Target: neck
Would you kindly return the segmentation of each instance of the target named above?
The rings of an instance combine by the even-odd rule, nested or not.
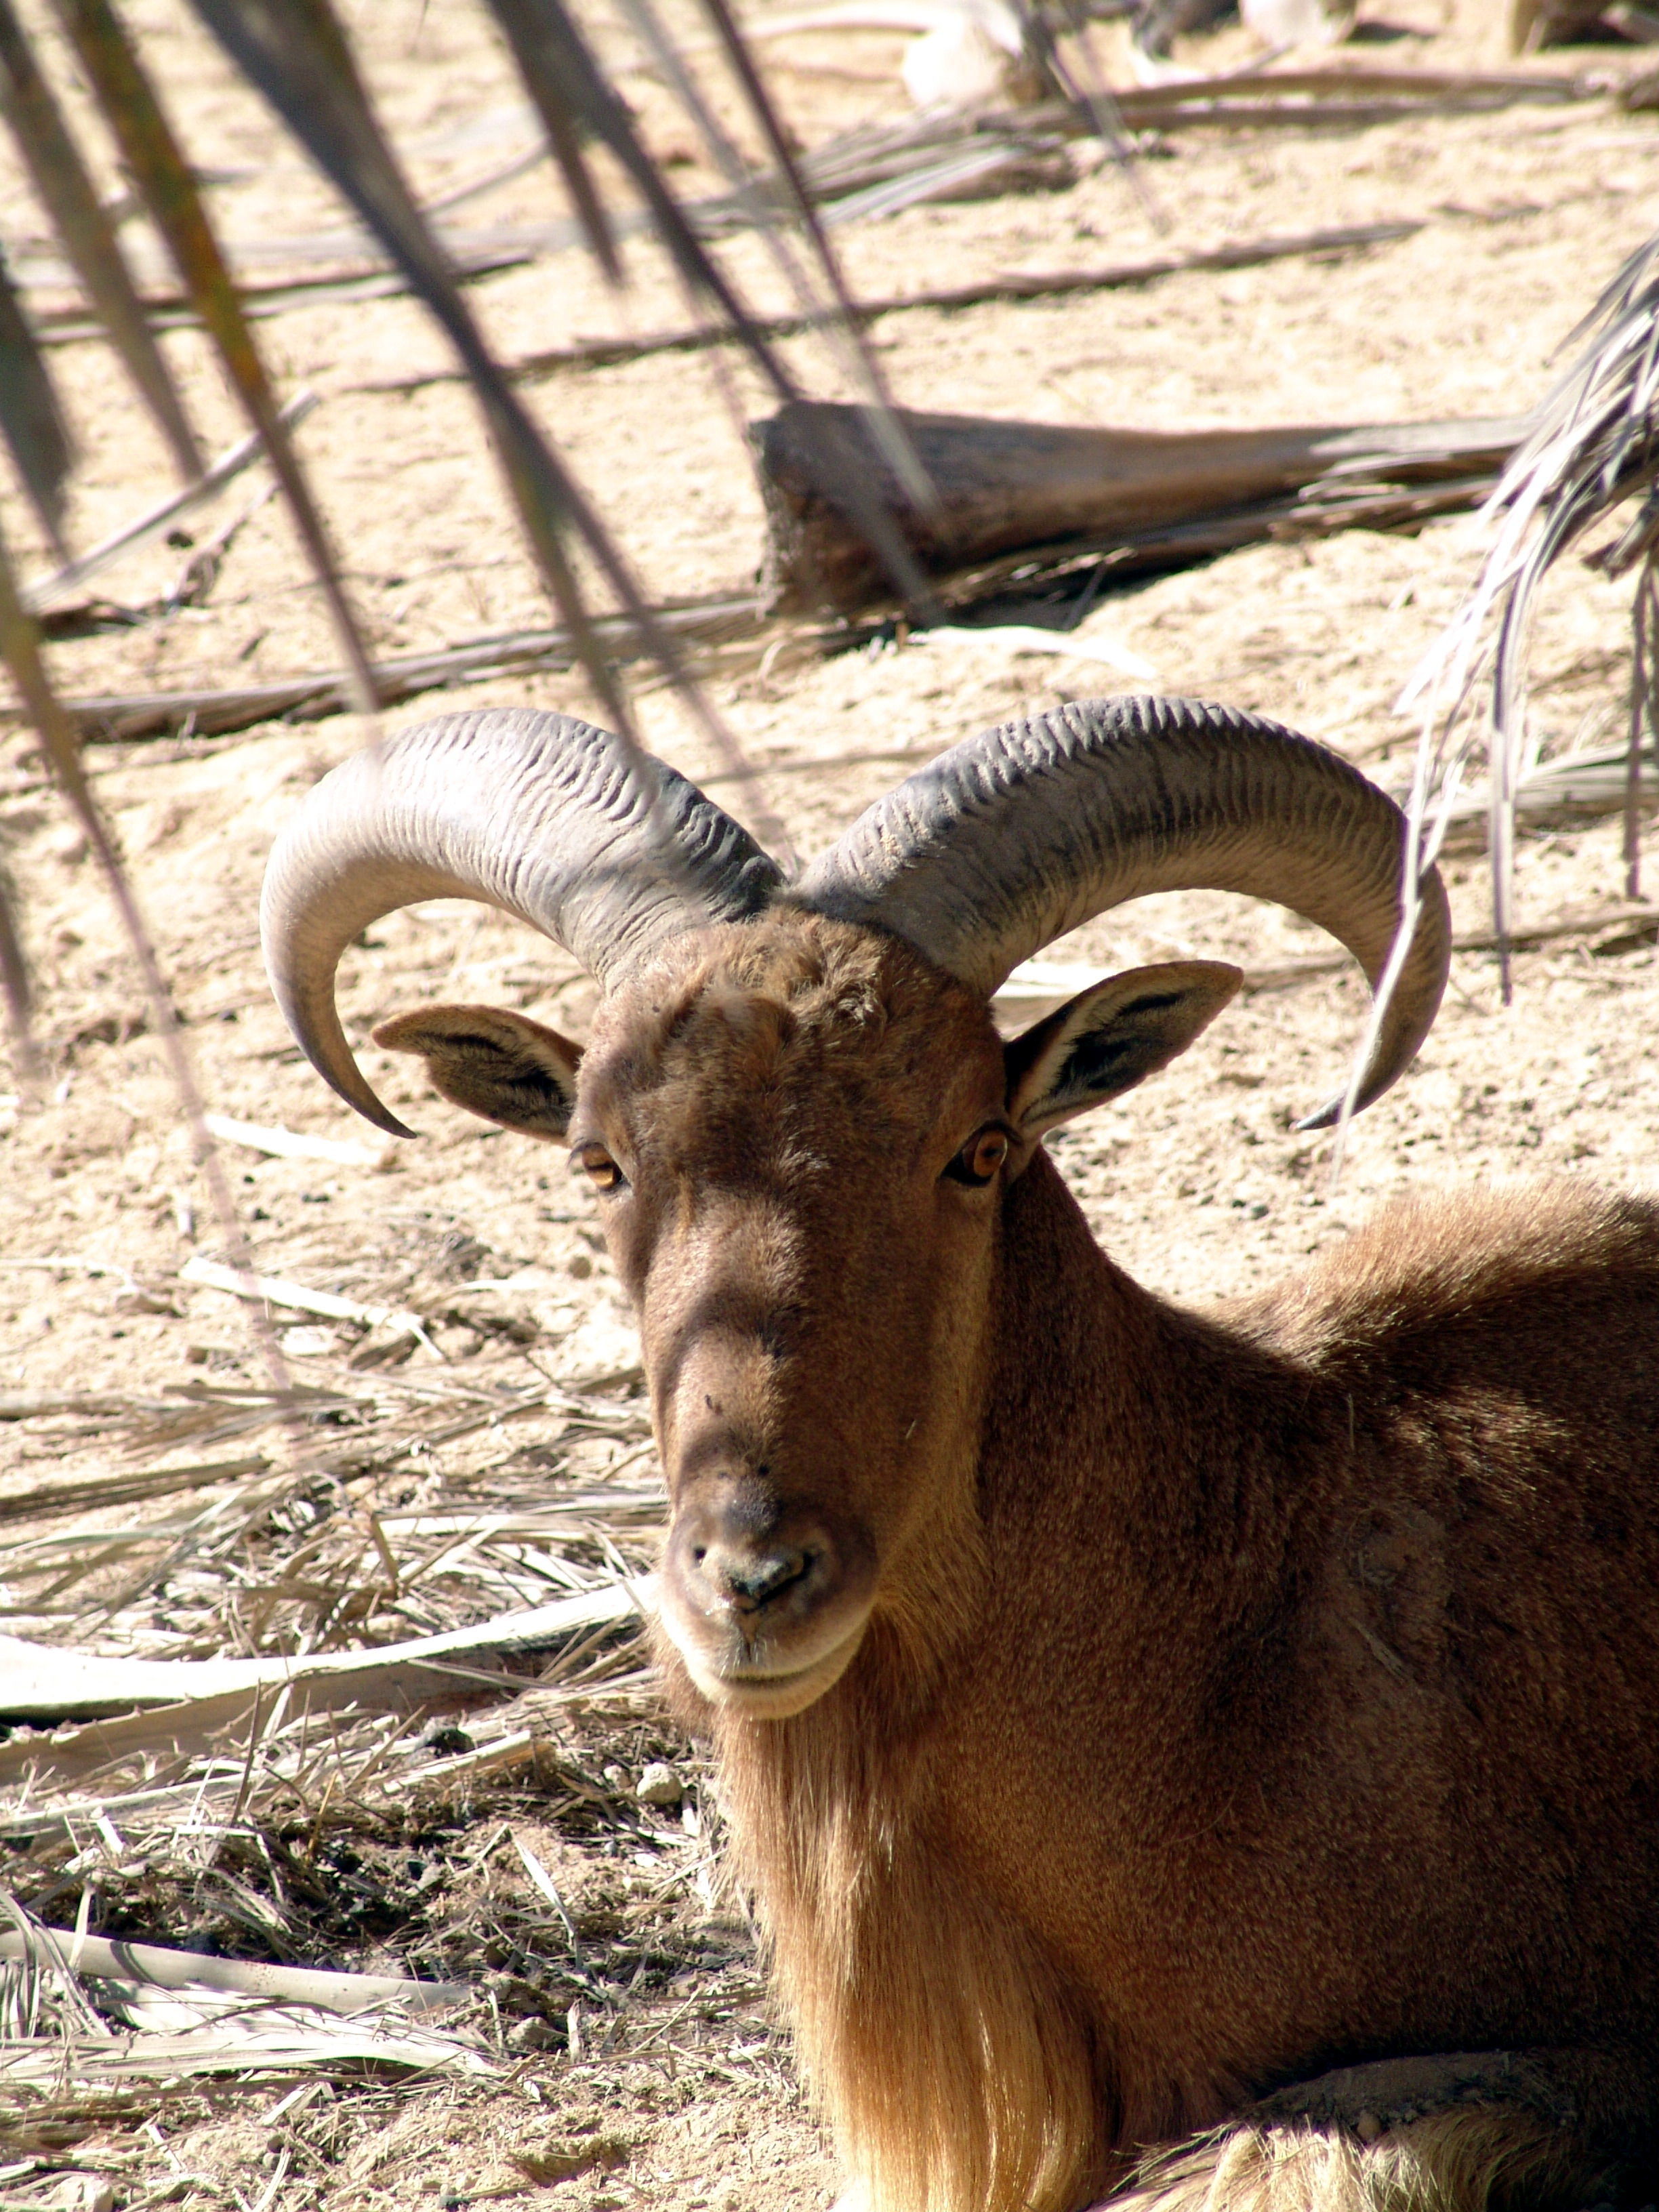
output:
[[[1000,1292],[1001,1365],[988,1393],[978,1474],[988,1542],[996,1556],[1018,1560],[1019,1586],[1054,1611],[1087,1609],[1096,1648],[1109,1652],[1114,1631],[1149,1627],[1164,1649],[1176,1650],[1192,1601],[1202,1595],[1206,1638],[1274,1598],[1295,1529],[1297,1495],[1283,1477],[1287,1436],[1326,1418],[1308,1376],[1237,1328],[1174,1307],[1136,1284],[1103,1253],[1053,1163],[1040,1152],[1012,1195]]]

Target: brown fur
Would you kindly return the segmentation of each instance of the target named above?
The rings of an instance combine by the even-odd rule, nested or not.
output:
[[[872,1566],[874,1611],[846,1671],[806,1709],[775,1720],[695,1691],[678,1649],[661,1640],[670,1690],[717,1743],[743,1869],[759,1898],[804,2059],[872,2212],[1062,2212],[1113,2186],[1141,2212],[1372,2212],[1582,2203],[1653,2135],[1659,1991],[1659,1218],[1649,1205],[1565,1184],[1393,1210],[1275,1294],[1212,1320],[1141,1291],[1101,1253],[1047,1155],[1019,1145],[986,1194],[940,1179],[955,1150],[1005,1106],[1004,1059],[981,1005],[893,940],[787,912],[683,945],[608,1005],[583,1068],[573,1134],[604,1142],[629,1176],[606,1222],[620,1270],[636,1297],[677,1529],[716,1493],[776,1521],[803,1516]],[[1512,2049],[1582,2056],[1591,2088],[1551,2118],[1495,2094],[1394,2123],[1370,2145],[1328,2119],[1236,2117],[1277,2085],[1394,2054]],[[1168,2165],[1133,2170],[1142,2151],[1219,2129]]]

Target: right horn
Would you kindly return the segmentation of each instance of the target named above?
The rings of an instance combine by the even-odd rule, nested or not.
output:
[[[514,915],[565,947],[603,983],[669,935],[752,915],[769,902],[781,879],[778,866],[741,827],[674,769],[604,731],[566,716],[526,710],[485,711],[430,720],[353,757],[321,780],[279,837],[268,865],[261,907],[262,933],[271,988],[295,1037],[319,1073],[364,1116],[394,1134],[410,1134],[368,1085],[346,1042],[336,1006],[333,979],[342,951],[367,925],[398,908],[445,896],[475,898]]]
[[[813,911],[887,928],[989,999],[1019,963],[1109,908],[1153,891],[1208,887],[1252,895],[1287,907],[1332,933],[1353,953],[1376,990],[1401,924],[1405,817],[1388,796],[1336,755],[1274,723],[1230,709],[1177,699],[1134,696],[1072,704],[1028,722],[1011,722],[958,744],[873,805],[808,872],[794,896]],[[1432,1023],[1447,978],[1450,945],[1449,908],[1437,870],[1422,876],[1417,927],[1358,1091],[1357,1108],[1370,1104],[1402,1073]],[[1302,1126],[1334,1120],[1337,1101]]]

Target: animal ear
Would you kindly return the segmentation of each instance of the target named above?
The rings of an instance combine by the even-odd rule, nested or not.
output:
[[[448,1101],[515,1132],[550,1141],[564,1138],[574,1107],[576,1072],[582,1048],[560,1034],[519,1013],[476,1006],[436,1006],[396,1017],[373,1030],[373,1042],[385,1048],[422,1055],[433,1086]]]
[[[1232,998],[1243,982],[1242,970],[1224,963],[1190,961],[1140,968],[1104,980],[1079,994],[1006,1047],[1009,1117],[1023,1133],[1036,1138],[1043,1131],[1133,1087],[1184,1051]]]

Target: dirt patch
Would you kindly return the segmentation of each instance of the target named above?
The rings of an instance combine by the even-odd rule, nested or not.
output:
[[[224,1150],[239,1223],[261,1272],[422,1319],[424,1341],[289,1310],[274,1316],[290,1376],[323,1401],[324,1474],[220,1543],[173,1559],[159,1534],[57,1587],[42,1545],[172,1527],[173,1493],[91,1516],[46,1510],[43,1489],[204,1465],[192,1493],[234,1502],[286,1464],[265,1356],[239,1302],[179,1273],[225,1249],[106,897],[21,732],[0,749],[0,840],[26,898],[49,1070],[43,1093],[0,1108],[0,1395],[44,1408],[0,1425],[1,1579],[15,1633],[161,1657],[407,1636],[524,1604],[650,1553],[650,1481],[630,1326],[585,1194],[556,1158],[479,1127],[425,1094],[405,1062],[362,1047],[365,1073],[422,1139],[384,1146],[301,1064],[264,988],[254,921],[265,851],[305,788],[366,734],[348,717],[98,751],[95,786],[119,831],[214,1112],[365,1147],[357,1164]],[[489,2078],[144,2087],[75,2116],[9,2107],[0,2140],[42,2202],[64,2169],[268,2212],[323,2204],[507,2201],[799,2212],[830,2202],[834,2176],[793,2075],[740,1905],[713,1879],[718,1814],[691,1747],[665,1730],[624,1643],[580,1699],[551,1706],[530,1764],[358,1815],[283,1799],[205,1864],[101,1857],[82,1835],[7,1844],[7,1878],[44,1913],[155,1940],[467,1978]],[[1154,149],[1144,175],[1178,246],[1410,216],[1419,233],[1367,252],[1025,305],[887,317],[872,336],[896,398],[912,406],[1164,428],[1515,413],[1540,394],[1554,349],[1659,212],[1659,120],[1601,103],[1316,134],[1188,135]],[[1243,1000],[1170,1074],[1053,1141],[1097,1232],[1140,1280],[1196,1303],[1255,1287],[1407,1189],[1540,1171],[1650,1180],[1659,1115],[1648,1043],[1659,1008],[1653,933],[1625,926],[1521,953],[1508,1009],[1489,953],[1460,954],[1444,1009],[1413,1074],[1354,1127],[1334,1186],[1330,1142],[1292,1126],[1339,1083],[1364,1012],[1358,979],[1339,972]],[[262,325],[282,382],[325,395],[301,439],[375,647],[427,650],[549,618],[467,396],[450,383],[399,396],[371,387],[444,356],[414,308],[395,300],[310,307]],[[1157,670],[1157,685],[1279,715],[1389,779],[1414,736],[1390,702],[1474,571],[1480,536],[1467,520],[1255,550],[1100,596],[1095,623]],[[1106,687],[1099,668],[958,635],[910,639],[714,685],[799,851],[809,857],[914,763],[985,724]],[[761,507],[711,364],[672,356],[530,388],[655,594],[741,588],[759,562]],[[234,683],[334,665],[333,644],[279,509],[247,520],[205,605],[52,647],[66,695]],[[843,234],[848,276],[867,292],[1159,251],[1168,241],[1115,172],[1082,165],[1067,190],[909,211]],[[469,11],[408,5],[356,11],[372,75],[423,191],[440,191],[511,150],[517,91],[489,33]],[[483,910],[428,906],[388,918],[347,958],[341,1002],[349,1034],[424,999],[488,999],[583,1033],[592,988],[562,956]],[[201,162],[239,173],[214,190],[228,234],[289,238],[340,222],[326,194],[173,7],[132,9]],[[1616,730],[1628,678],[1627,594],[1570,560],[1547,596],[1534,651],[1536,738],[1556,751]],[[620,304],[575,254],[553,255],[473,285],[471,298],[507,354],[682,319],[670,276],[646,248]],[[1327,944],[1296,919],[1216,895],[1148,899],[1055,951],[1124,964],[1192,953],[1274,969]],[[86,544],[158,495],[162,460],[101,347],[60,354],[86,461],[70,534]],[[892,39],[857,36],[816,76],[804,41],[778,54],[783,96],[803,140],[902,108]],[[1607,823],[1523,842],[1524,918],[1620,902],[1617,828]],[[1490,65],[1492,11],[1467,0],[1395,25],[1391,64]],[[586,1498],[586,1536],[514,1538],[444,1564],[445,1518],[549,1513]],[[735,805],[732,787],[671,693],[641,690],[647,740]],[[393,724],[461,704],[590,705],[578,678],[543,674],[433,695]],[[211,442],[240,428],[199,340],[166,340]],[[632,1790],[654,1756],[684,1766],[700,1830],[642,1815]],[[191,547],[140,555],[99,586],[134,608],[165,597]],[[537,173],[478,203],[479,223],[544,220],[557,198]],[[583,1965],[509,1841],[486,1845],[503,1824],[531,1844],[567,1903]],[[1486,921],[1483,862],[1465,854],[1448,871],[1460,929]],[[724,249],[763,305],[787,305],[752,240]],[[789,350],[824,394],[846,387],[805,343]],[[650,129],[676,129],[658,92],[629,80]],[[1249,51],[1232,30],[1194,49],[1224,66]],[[686,190],[714,188],[687,149]],[[739,413],[764,402],[734,370]]]

